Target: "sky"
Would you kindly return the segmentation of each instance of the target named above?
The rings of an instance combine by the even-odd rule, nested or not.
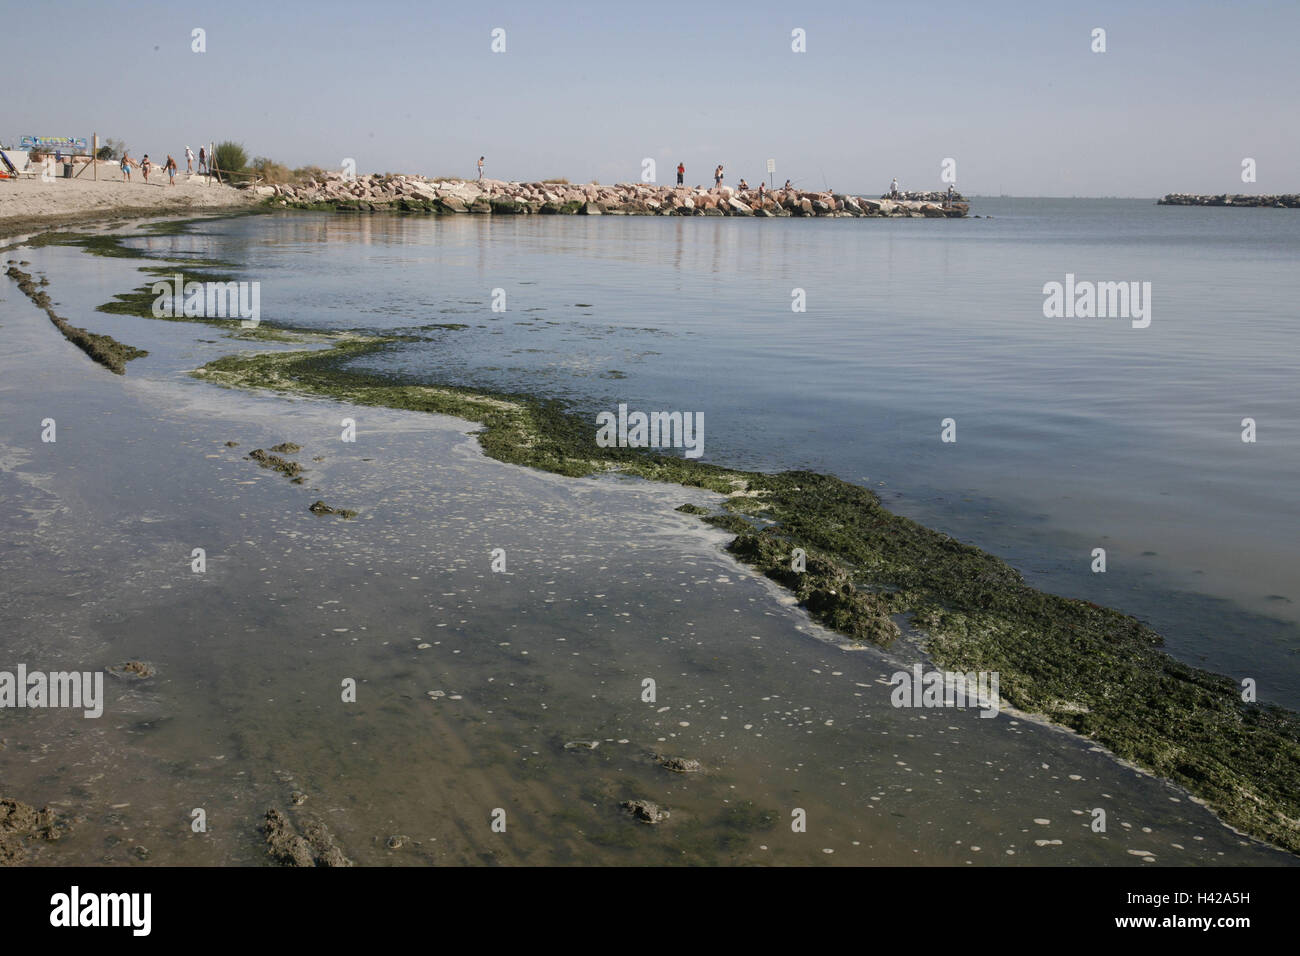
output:
[[[1102,2],[752,2],[445,3],[222,0],[215,4],[0,0],[0,53],[6,94],[0,102],[0,143],[16,146],[22,135],[113,137],[157,158],[228,139],[287,165],[338,168],[350,157],[359,171],[470,177],[481,154],[490,177],[512,180],[639,181],[648,158],[659,182],[671,182],[678,161],[687,165],[687,184],[711,183],[713,166],[724,163],[728,183],[766,178],[766,160],[775,159],[777,184],[789,178],[804,188],[879,194],[895,176],[903,189],[944,189],[943,160],[954,160],[957,189],[968,195],[1156,197],[1168,192],[1300,192],[1300,2]],[[1242,182],[1242,163],[1255,160],[1256,182]],[[1093,52],[1096,28],[1105,30],[1106,52]],[[504,30],[505,52],[492,52],[495,29]],[[792,50],[794,30],[804,30],[805,51]],[[204,30],[204,52],[194,51],[193,30]]]

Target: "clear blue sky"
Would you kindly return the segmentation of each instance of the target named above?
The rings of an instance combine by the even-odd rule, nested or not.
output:
[[[0,59],[6,75],[0,141],[14,144],[21,135],[110,135],[156,157],[227,138],[287,164],[333,166],[353,156],[360,172],[406,171],[435,175],[472,175],[477,156],[486,154],[488,175],[506,179],[637,180],[643,157],[655,158],[661,183],[684,160],[690,184],[708,182],[714,164],[725,163],[729,182],[761,179],[767,157],[777,159],[777,175],[810,187],[879,193],[895,175],[905,188],[941,188],[940,162],[956,158],[958,187],[970,194],[1155,196],[1170,191],[1300,192],[1300,3],[1038,2],[627,3],[359,2],[6,2],[0,21]],[[1244,157],[1258,161],[1258,183],[1240,182]],[[1091,52],[1093,27],[1107,30],[1107,53]],[[191,29],[206,29],[206,53],[191,52]],[[506,29],[506,53],[491,53],[491,30]],[[791,52],[791,29],[807,32],[807,53]]]

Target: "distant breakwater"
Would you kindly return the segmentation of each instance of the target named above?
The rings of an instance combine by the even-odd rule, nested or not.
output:
[[[419,175],[371,175],[346,179],[339,175],[301,185],[256,185],[249,188],[271,206],[344,211],[387,211],[439,214],[674,215],[776,217],[796,216],[819,217],[960,218],[967,216],[970,206],[958,196],[949,204],[940,193],[906,194],[909,198],[875,199],[827,191],[817,192],[793,189],[739,190],[732,187],[675,187],[636,183],[606,185],[547,182],[507,182],[496,180],[431,180]]]
[[[1256,195],[1232,194],[1208,195],[1184,194],[1169,194],[1157,201],[1157,205],[1206,206],[1259,207],[1284,208],[1300,208],[1300,194]]]

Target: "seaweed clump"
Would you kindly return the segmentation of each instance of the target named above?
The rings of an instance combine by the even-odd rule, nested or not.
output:
[[[89,332],[85,328],[74,326],[54,311],[47,293],[41,290],[31,275],[11,265],[5,273],[17,282],[19,289],[32,300],[35,305],[45,311],[51,322],[67,340],[79,348],[95,361],[118,375],[125,375],[125,362],[148,355],[147,351],[124,344],[107,335]]]

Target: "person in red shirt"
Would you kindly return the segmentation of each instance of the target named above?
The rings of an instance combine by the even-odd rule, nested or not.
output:
[[[684,183],[685,165],[679,162],[676,172],[677,172],[677,185],[681,187]]]

